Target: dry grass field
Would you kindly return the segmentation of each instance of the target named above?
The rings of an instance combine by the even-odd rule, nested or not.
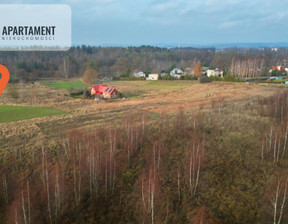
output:
[[[80,96],[70,97],[70,88],[57,88],[40,83],[24,84],[20,89],[18,84],[11,84],[0,97],[0,144],[0,175],[3,185],[0,191],[0,222],[13,223],[23,223],[27,216],[34,223],[150,223],[151,217],[158,223],[198,223],[199,217],[206,223],[271,223],[273,218],[270,201],[265,201],[274,196],[276,184],[279,179],[286,180],[288,171],[287,134],[287,88],[283,85],[233,83],[223,82],[201,83],[190,81],[114,81],[107,84],[116,88],[124,97],[120,99],[96,101],[90,98],[86,99]],[[147,202],[152,195],[155,200],[155,214],[146,210]],[[24,120],[6,122],[13,116],[18,118],[18,113]],[[70,86],[69,82],[75,83],[75,80],[68,80],[64,87]],[[288,217],[285,213],[282,223],[287,223]],[[150,191],[152,185],[156,192]]]
[[[285,86],[276,86],[239,83],[215,82],[204,84],[188,81],[117,81],[107,83],[112,86],[128,98],[107,101],[103,100],[99,102],[89,99],[76,99],[69,97],[69,91],[65,89],[58,89],[40,84],[41,83],[27,84],[19,92],[20,99],[15,100],[5,91],[0,98],[0,106],[5,104],[10,105],[45,107],[51,108],[67,112],[66,114],[56,115],[0,124],[0,144],[2,149],[9,148],[21,144],[26,147],[37,147],[47,140],[46,144],[51,144],[58,141],[60,137],[64,136],[65,132],[74,128],[92,128],[100,125],[121,124],[124,118],[131,114],[144,114],[149,117],[149,121],[159,118],[162,113],[172,117],[181,107],[187,114],[200,110],[208,110],[214,105],[218,105],[220,109],[222,104],[229,102],[248,102],[259,97],[271,96]],[[10,88],[14,87],[17,88],[17,84],[10,84]]]

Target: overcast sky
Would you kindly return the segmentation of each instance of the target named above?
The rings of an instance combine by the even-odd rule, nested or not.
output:
[[[111,44],[127,44],[131,45],[152,44],[200,44],[246,42],[288,42],[288,4],[287,0],[195,0],[191,1],[187,0],[56,0],[48,0],[44,1],[34,0],[0,0],[1,4],[39,4],[40,2],[44,4],[57,4],[61,3],[70,5],[72,10],[72,44],[88,44],[92,45]]]

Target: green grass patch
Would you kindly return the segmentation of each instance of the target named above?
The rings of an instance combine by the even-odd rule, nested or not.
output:
[[[49,108],[38,107],[22,106],[1,105],[0,105],[0,123],[4,123],[8,122],[17,121],[35,118],[38,117],[43,117],[55,115],[64,114],[67,112],[65,112]]]
[[[69,81],[42,81],[41,84],[51,87],[62,89],[68,89],[66,90],[73,89],[78,90],[80,89],[87,88],[87,84],[86,86],[81,80],[73,81],[71,81],[67,80]]]

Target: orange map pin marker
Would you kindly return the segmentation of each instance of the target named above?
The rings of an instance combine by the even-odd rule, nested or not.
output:
[[[0,75],[1,73],[0,78],[0,96],[8,83],[10,78],[10,74],[7,68],[4,66],[0,64]]]

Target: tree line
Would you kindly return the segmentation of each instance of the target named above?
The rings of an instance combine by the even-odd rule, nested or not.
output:
[[[135,47],[93,47],[84,45],[73,47],[68,52],[0,52],[1,63],[10,69],[11,76],[11,80],[33,80],[49,78],[62,78],[81,77],[87,68],[96,70],[99,77],[124,76],[129,76],[134,69],[139,69],[146,73],[159,73],[162,71],[168,72],[175,67],[177,67],[183,70],[188,67],[194,67],[199,60],[203,66],[222,69],[231,75],[239,77],[252,77],[259,73],[262,75],[268,75],[268,68],[274,65],[286,65],[288,58],[288,51],[284,49],[277,52],[272,52],[268,49],[264,51],[260,51],[252,50],[245,53],[236,49],[229,49],[219,52],[212,48],[203,49],[191,48],[177,48],[171,49],[147,46]]]

